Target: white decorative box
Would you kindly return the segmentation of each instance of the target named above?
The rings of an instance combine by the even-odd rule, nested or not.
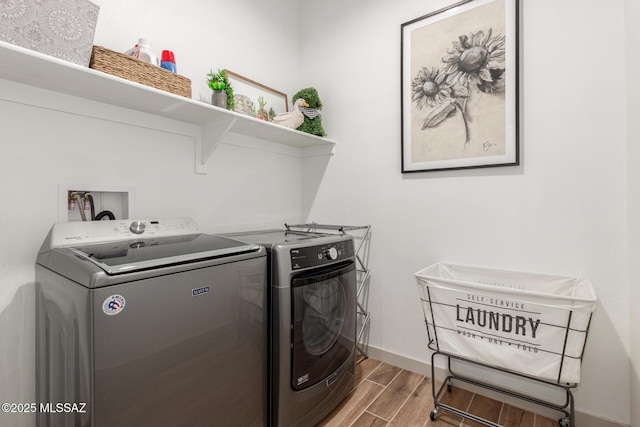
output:
[[[10,43],[78,64],[87,67],[91,57],[94,35],[99,11],[99,6],[87,0],[1,0],[0,5],[0,39]]]

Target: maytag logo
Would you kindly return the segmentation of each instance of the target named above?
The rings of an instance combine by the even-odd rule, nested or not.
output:
[[[210,292],[211,290],[210,286],[205,286],[203,287],[192,289],[192,296],[199,296]]]

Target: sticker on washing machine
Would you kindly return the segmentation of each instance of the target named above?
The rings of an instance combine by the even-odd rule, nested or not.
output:
[[[191,290],[191,293],[193,297],[203,295],[212,291],[210,286],[202,286],[204,287],[196,288]]]
[[[102,305],[103,312],[108,315],[116,315],[123,311],[125,307],[126,302],[124,297],[120,295],[116,294],[112,295],[105,299]]]

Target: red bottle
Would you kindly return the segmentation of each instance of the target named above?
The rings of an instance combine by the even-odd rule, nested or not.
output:
[[[163,50],[161,54],[161,60],[160,67],[168,70],[172,72],[177,72],[177,66],[176,68],[174,53],[171,51],[167,50]]]

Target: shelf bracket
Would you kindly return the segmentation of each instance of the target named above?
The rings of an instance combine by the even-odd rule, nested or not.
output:
[[[209,123],[201,126],[201,137],[196,142],[196,151],[199,155],[196,159],[196,172],[206,174],[203,170],[202,166],[206,164],[214,151],[232,128],[238,118],[233,117],[229,117]]]

